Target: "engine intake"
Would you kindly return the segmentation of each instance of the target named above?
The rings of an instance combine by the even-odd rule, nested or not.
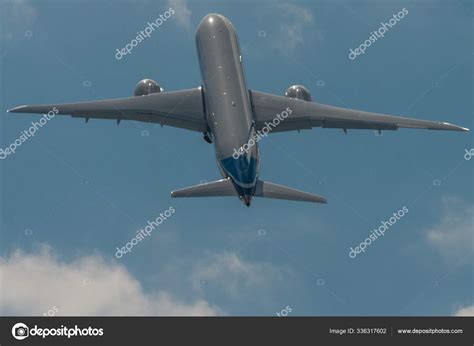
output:
[[[312,101],[312,99],[310,91],[305,86],[299,85],[294,85],[289,87],[285,93],[285,96],[290,98],[294,98],[307,101]]]
[[[143,79],[137,83],[134,93],[135,96],[143,96],[148,95],[154,93],[159,93],[164,91],[164,89],[160,87],[158,83],[156,81],[149,79]]]

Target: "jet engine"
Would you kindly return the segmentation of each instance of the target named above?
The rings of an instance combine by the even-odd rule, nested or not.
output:
[[[156,81],[149,79],[143,79],[137,83],[134,93],[135,96],[143,96],[148,95],[154,93],[159,93],[164,91],[164,89],[160,87],[158,83]]]
[[[312,101],[311,93],[310,92],[305,86],[299,85],[294,85],[289,87],[285,93],[285,96],[290,98],[294,98],[307,101]]]

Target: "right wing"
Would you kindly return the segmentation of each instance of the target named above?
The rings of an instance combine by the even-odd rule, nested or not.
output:
[[[281,96],[274,95],[256,91],[249,90],[249,94],[251,102],[257,130],[261,129],[276,118],[276,115],[283,112],[288,108],[291,110],[291,114],[276,126],[272,127],[272,132],[289,131],[305,129],[311,129],[312,127],[350,129],[395,130],[399,128],[411,128],[437,130],[468,131],[468,129],[444,122],[413,119],[397,116],[387,115],[337,107]]]
[[[190,89],[170,92],[159,93],[155,93],[143,96],[73,103],[59,104],[35,105],[26,105],[13,108],[7,111],[14,113],[36,113],[45,114],[56,108],[57,114],[68,115],[75,117],[90,118],[124,120],[132,120],[155,123],[202,132],[206,132],[208,127],[204,112],[201,89],[199,88]]]

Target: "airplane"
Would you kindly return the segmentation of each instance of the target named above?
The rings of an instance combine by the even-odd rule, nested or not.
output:
[[[312,101],[310,90],[301,85],[293,85],[281,96],[248,89],[246,82],[238,39],[232,23],[223,15],[212,13],[204,17],[197,28],[196,43],[202,81],[202,85],[196,88],[167,92],[157,83],[149,78],[138,82],[133,97],[63,104],[29,105],[19,106],[8,111],[14,113],[46,113],[56,107],[58,114],[84,118],[86,122],[91,118],[120,120],[133,120],[170,126],[203,133],[204,140],[214,144],[217,163],[222,179],[181,189],[171,192],[171,197],[209,197],[232,196],[237,197],[249,208],[253,197],[259,197],[319,203],[328,203],[324,197],[265,181],[260,179],[260,159],[258,140],[270,133],[308,129],[315,127],[342,129],[346,134],[348,129],[395,130],[402,128],[459,131],[469,131],[469,129],[444,122],[431,121],[373,113],[321,104]]]

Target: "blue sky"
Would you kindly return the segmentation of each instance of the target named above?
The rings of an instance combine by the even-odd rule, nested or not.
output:
[[[0,164],[0,314],[40,315],[55,306],[61,315],[274,315],[289,306],[291,315],[435,315],[474,314],[473,227],[474,208],[473,161],[464,160],[465,149],[474,148],[472,134],[414,130],[386,131],[381,137],[370,131],[343,131],[327,129],[273,134],[261,141],[263,179],[323,195],[330,201],[326,206],[256,198],[249,209],[236,198],[170,199],[169,191],[219,178],[213,150],[198,133],[141,123],[94,120],[88,121],[57,116]],[[138,80],[151,77],[168,91],[201,85],[194,39],[195,28],[206,13],[217,12],[229,17],[237,31],[243,53],[248,88],[282,95],[291,84],[303,84],[310,89],[315,102],[382,113],[445,121],[473,129],[472,42],[472,1],[268,1],[256,2],[204,1],[40,1],[14,0],[1,3],[1,148],[9,146],[39,116],[7,114],[5,110],[21,104],[69,102],[131,96]],[[116,249],[172,205],[176,212],[122,259],[115,258]],[[114,58],[116,49],[123,47],[152,21],[171,6],[177,12],[121,61]],[[349,49],[356,48],[403,7],[409,14],[354,61],[348,59]],[[404,206],[410,211],[354,259],[349,258],[349,249],[361,243],[371,232]]]

